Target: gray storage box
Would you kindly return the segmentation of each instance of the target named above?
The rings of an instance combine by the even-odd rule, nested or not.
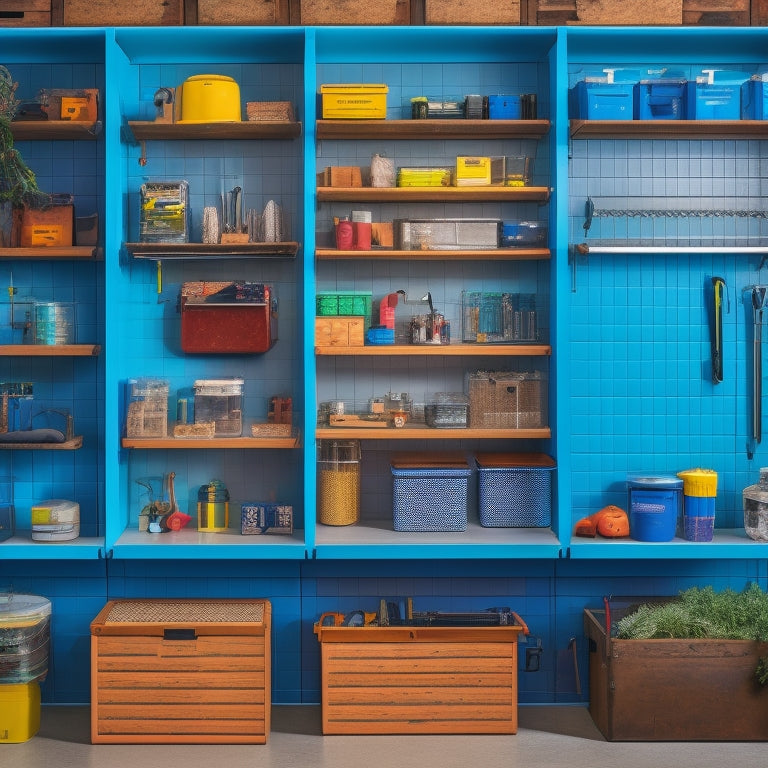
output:
[[[493,249],[499,247],[502,223],[499,219],[394,219],[393,224],[394,250],[428,250]]]

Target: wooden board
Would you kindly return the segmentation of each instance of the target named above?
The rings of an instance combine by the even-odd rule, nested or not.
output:
[[[434,734],[495,733],[514,734],[517,730],[517,641],[522,626],[494,627],[314,627],[321,645],[322,723],[323,734]]]
[[[695,639],[622,640],[606,637],[604,611],[587,609],[584,613],[585,632],[590,641],[589,677],[590,713],[598,728],[609,741],[768,741],[768,692],[753,678],[759,658],[768,652],[768,644],[754,641]]]
[[[411,0],[379,0],[373,3],[366,0],[290,0],[290,20],[292,24],[299,25],[407,25],[411,20]]]
[[[51,8],[52,0],[0,0],[0,27],[46,27],[51,26]]]
[[[165,26],[182,25],[184,21],[184,0],[135,0],[129,3],[116,2],[112,0],[64,0],[63,13],[63,26]]]
[[[289,21],[289,9],[288,0],[197,0],[197,24],[202,25],[286,25]]]
[[[270,603],[259,600],[211,600],[133,600],[110,601],[91,624],[91,739],[93,743],[265,743],[269,734],[271,702],[270,649]],[[147,611],[146,621],[136,614],[127,619],[111,620],[116,612]],[[226,619],[229,610],[255,616],[254,620]],[[166,622],[150,615],[155,611],[172,617]],[[180,610],[187,612],[182,620],[175,616]]]
[[[745,26],[768,23],[768,5],[761,11],[755,11],[755,5],[763,6],[767,0],[723,0],[682,0],[682,26]],[[621,0],[583,0],[592,6],[592,13],[602,13],[607,20],[599,22],[587,22],[579,17],[577,6],[582,0],[528,0],[531,9],[528,14],[529,23],[533,25],[548,26],[591,23],[609,25],[629,23],[620,21],[625,3]],[[646,3],[644,7],[638,3],[645,16],[637,23],[643,25],[669,24],[657,12],[657,3]],[[663,13],[667,14],[666,0],[658,5]]]
[[[424,0],[424,6],[425,24],[430,25],[489,25],[505,24],[516,25],[521,23],[521,0],[490,0],[480,3],[475,0]]]

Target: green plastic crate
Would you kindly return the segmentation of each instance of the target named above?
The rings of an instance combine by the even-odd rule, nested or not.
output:
[[[372,292],[345,291],[335,291],[337,292],[318,293],[316,297],[316,316],[364,316],[366,331],[370,326],[372,307]]]

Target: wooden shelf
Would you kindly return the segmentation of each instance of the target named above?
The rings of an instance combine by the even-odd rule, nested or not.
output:
[[[70,440],[59,443],[18,443],[8,442],[6,443],[0,442],[0,450],[76,450],[82,447],[83,440],[83,436],[76,436]]]
[[[299,446],[299,438],[295,436],[281,438],[263,438],[243,437],[221,438],[123,438],[121,444],[123,448],[150,449],[292,449]]]
[[[293,139],[301,136],[302,126],[301,122],[279,121],[246,121],[226,123],[160,123],[152,121],[128,121],[128,126],[135,141],[156,140],[194,140],[198,139],[235,140]]]
[[[63,246],[59,247],[22,247],[0,248],[0,259],[29,260],[103,260],[103,249],[93,246]]]
[[[95,344],[31,345],[18,344],[14,345],[0,345],[0,356],[13,357],[87,357],[98,356],[101,351],[101,345]]]
[[[368,345],[361,347],[315,346],[315,352],[316,356],[384,356],[391,357],[425,355],[446,357],[451,356],[551,356],[551,346],[545,345],[521,344],[517,345],[503,344],[447,344],[445,345]]]
[[[41,120],[37,121],[16,121],[11,123],[11,131],[15,141],[26,140],[93,140],[101,133],[102,125],[101,121],[89,122],[58,120]]]
[[[381,203],[442,202],[491,202],[495,201],[508,202],[516,202],[531,201],[543,203],[549,199],[550,191],[549,187],[517,187],[495,186],[469,187],[391,187],[384,188],[364,187],[328,187],[322,186],[317,188],[317,201],[322,202],[377,202]]]
[[[320,427],[316,429],[315,435],[317,439],[353,439],[398,440],[489,439],[530,439],[551,438],[551,432],[549,427],[530,429],[475,429],[469,428],[449,429],[433,428],[420,425],[407,425],[403,428],[327,427]]]
[[[419,140],[444,139],[463,139],[478,140],[482,139],[541,138],[550,130],[549,120],[478,120],[456,119],[429,119],[425,120],[318,120],[316,126],[316,139],[352,140],[371,139]]]
[[[575,139],[615,139],[620,138],[643,139],[677,139],[681,140],[700,139],[768,139],[768,121],[740,120],[614,120],[570,120],[570,136]]]
[[[209,244],[197,243],[136,243],[130,242],[123,244],[133,258],[158,260],[175,259],[251,259],[275,257],[295,257],[299,248],[299,243],[288,241],[276,243]]]
[[[484,261],[495,260],[526,260],[547,260],[551,258],[551,253],[549,249],[502,248],[493,249],[421,250],[414,251],[392,250],[378,248],[368,251],[353,250],[351,251],[328,248],[317,248],[314,254],[318,260],[340,260],[371,259],[439,261],[480,260]]]

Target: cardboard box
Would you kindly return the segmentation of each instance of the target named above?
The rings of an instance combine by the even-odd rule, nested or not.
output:
[[[480,627],[343,627],[316,626],[315,631],[321,646],[322,728],[323,734],[515,734],[518,726],[517,693],[518,637],[523,628],[519,625]]]
[[[322,119],[385,119],[388,88],[387,84],[325,84],[320,86],[320,90],[322,105]]]
[[[606,625],[606,610],[586,609],[584,613],[584,629],[589,641],[589,711],[597,727],[609,741],[768,741],[768,718],[766,714],[766,692],[754,678],[759,658],[768,652],[768,643],[738,640],[684,639],[623,640],[611,637]],[[614,625],[621,615],[614,604],[610,612]]]
[[[365,318],[361,316],[351,317],[315,317],[315,345],[322,347],[328,346],[341,347],[363,347],[365,342]]]
[[[33,209],[25,206],[21,209],[16,209],[14,219],[14,227],[17,233],[12,235],[12,244],[16,244],[22,247],[67,247],[73,245],[74,220],[74,204],[58,204],[42,209]]]
[[[108,743],[156,744],[160,743],[265,744],[269,735],[271,707],[270,645],[271,604],[263,599],[126,599],[109,601],[91,623],[91,740],[93,744]]]
[[[329,166],[317,175],[317,182],[318,186],[340,187],[345,188],[353,187],[358,188],[362,187],[362,172],[360,167],[350,166]]]

